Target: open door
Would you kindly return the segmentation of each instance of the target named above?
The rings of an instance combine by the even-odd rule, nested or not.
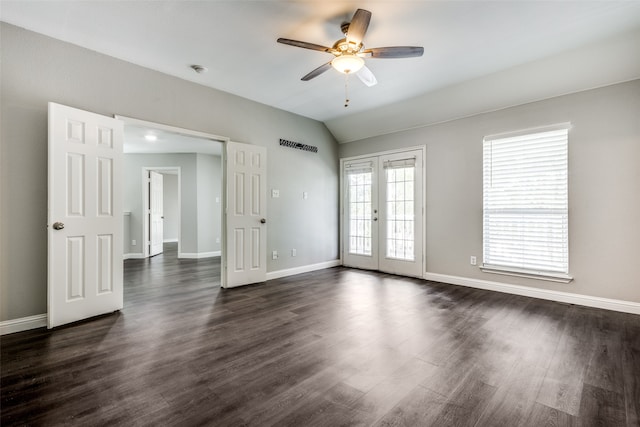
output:
[[[226,287],[234,287],[253,283],[264,282],[266,278],[266,148],[253,145],[231,142],[227,142],[225,146],[226,166],[225,178],[226,182],[226,196],[225,200],[226,224],[225,232],[226,236],[226,258],[223,262],[224,266],[222,285]]]
[[[119,120],[49,102],[49,126],[48,149],[49,164],[48,201],[48,327],[52,328],[60,325],[119,310],[123,307],[123,242],[122,193],[122,159],[123,123]]]
[[[149,171],[149,226],[150,228],[149,233],[150,241],[149,256],[157,255],[163,252],[163,247],[164,237],[163,231],[164,227],[163,200],[163,175],[154,171]]]

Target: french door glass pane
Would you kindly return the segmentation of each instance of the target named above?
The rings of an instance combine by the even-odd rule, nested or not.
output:
[[[386,189],[387,226],[386,257],[389,258],[414,261],[415,257],[414,242],[415,238],[414,233],[414,199],[415,195],[414,188],[414,166],[406,166],[408,167],[392,168],[386,169]]]
[[[372,253],[372,233],[371,228],[372,224],[372,202],[371,198],[372,190],[372,171],[350,173],[348,176],[350,224],[349,231],[349,254],[366,255],[370,256]]]

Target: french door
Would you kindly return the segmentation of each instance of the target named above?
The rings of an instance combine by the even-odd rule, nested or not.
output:
[[[342,165],[343,199],[343,265],[352,267],[377,270],[401,275],[421,277],[423,272],[423,149],[411,150],[343,160]]]

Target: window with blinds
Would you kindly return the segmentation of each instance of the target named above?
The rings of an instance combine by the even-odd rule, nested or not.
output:
[[[568,126],[564,125],[531,133],[512,134],[507,136],[484,137],[483,149],[483,269],[510,274],[541,277],[553,280],[568,281],[568,196]]]

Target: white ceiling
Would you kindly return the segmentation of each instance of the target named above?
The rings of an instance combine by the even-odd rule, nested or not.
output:
[[[420,1],[386,0],[362,2],[336,0],[188,1],[48,1],[0,0],[0,20],[181,78],[228,92],[288,111],[325,122],[340,142],[399,130],[394,115],[387,114],[388,105],[422,97],[471,81],[575,49],[640,28],[640,1]],[[358,7],[371,10],[372,20],[364,41],[366,47],[416,45],[425,47],[424,57],[404,59],[367,59],[367,65],[377,77],[379,84],[368,89],[356,77],[349,81],[350,108],[344,109],[344,77],[332,69],[308,82],[299,81],[303,75],[331,59],[329,54],[275,43],[278,36],[330,46],[341,37],[340,23],[349,19]],[[412,118],[404,126],[422,125],[419,113],[414,107],[396,112]],[[197,74],[188,67],[198,63],[210,69],[207,74]],[[557,87],[558,95],[574,89]],[[375,122],[366,118],[368,112],[374,112]],[[464,113],[451,111],[453,117]],[[504,99],[507,104],[518,100]],[[513,86],[504,90],[513,93]]]

